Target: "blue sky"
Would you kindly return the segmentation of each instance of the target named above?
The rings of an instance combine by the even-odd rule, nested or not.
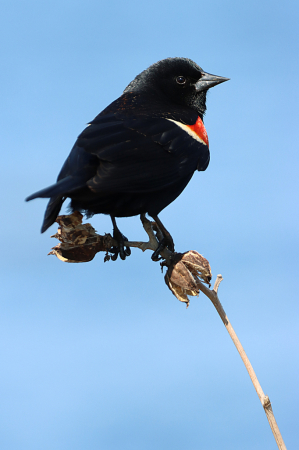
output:
[[[174,237],[177,251],[197,250],[210,261],[214,278],[220,272],[224,278],[219,291],[220,299],[253,365],[264,391],[269,396],[287,448],[299,448],[295,406],[298,399],[298,125],[298,4],[294,1],[251,2],[223,1],[196,2],[144,1],[3,1],[0,20],[1,50],[2,195],[2,236],[0,324],[0,448],[6,450],[82,450],[215,449],[273,449],[275,443],[264,413],[247,373],[226,331],[211,304],[203,295],[192,299],[188,310],[166,289],[159,265],[150,261],[150,253],[133,250],[129,260],[104,263],[101,253],[88,264],[66,264],[46,255],[56,242],[49,237],[55,233],[55,225],[43,235],[39,233],[46,202],[40,199],[28,204],[23,199],[33,192],[53,183],[66,156],[84,125],[116,98],[137,74],[154,62],[169,56],[184,56],[195,60],[205,71],[230,78],[229,82],[211,89],[208,96],[205,123],[210,140],[211,162],[206,172],[195,174],[182,196],[159,215]],[[138,218],[119,220],[120,229],[133,241],[145,237]],[[98,215],[90,221],[99,233],[111,232],[110,218]]]

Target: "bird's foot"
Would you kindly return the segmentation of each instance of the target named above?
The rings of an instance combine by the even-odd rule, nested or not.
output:
[[[119,246],[113,246],[109,251],[114,254],[111,257],[112,260],[115,261],[119,255],[122,260],[124,260],[131,254],[131,250],[130,247],[125,246],[123,242],[128,241],[127,237],[126,237],[120,232],[118,228],[113,230],[113,238],[117,241],[118,245]]]
[[[162,259],[162,256],[160,256],[160,252],[164,250],[166,248],[172,252],[174,252],[174,243],[172,238],[170,234],[168,236],[164,236],[160,242],[159,243],[157,248],[153,254],[152,253],[151,259],[154,261],[158,261]]]
[[[170,252],[174,253],[174,243],[171,235],[167,229],[166,229],[161,221],[158,217],[159,216],[151,214],[151,216],[154,220],[153,224],[153,229],[156,233],[156,237],[159,241],[157,249],[155,251],[152,256],[152,260],[154,261],[158,261],[163,258],[159,255],[166,247]]]

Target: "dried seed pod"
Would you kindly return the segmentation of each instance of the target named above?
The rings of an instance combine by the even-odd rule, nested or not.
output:
[[[182,302],[185,302],[189,307],[189,300],[188,296],[198,296],[199,292],[198,281],[202,281],[210,286],[210,281],[212,276],[209,262],[201,255],[197,252],[193,250],[183,253],[178,253],[174,256],[173,260],[166,273],[165,278],[165,282],[174,295]]]
[[[58,216],[56,220],[59,224],[59,228],[56,234],[50,237],[53,237],[59,239],[61,243],[52,248],[52,250],[48,255],[54,255],[64,262],[74,263],[91,261],[98,251],[107,251],[110,249],[114,242],[110,234],[103,236],[98,235],[93,227],[89,223],[85,224],[82,224],[82,214],[77,211],[70,215],[64,215]]]

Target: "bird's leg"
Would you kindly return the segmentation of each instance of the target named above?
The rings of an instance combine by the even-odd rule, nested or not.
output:
[[[124,245],[124,241],[128,241],[127,237],[126,237],[122,234],[117,226],[116,222],[115,217],[111,215],[111,219],[113,224],[113,238],[117,241],[118,245],[117,247],[112,247],[109,251],[115,254],[112,256],[112,260],[116,260],[119,254],[121,259],[124,260],[131,254],[131,251],[129,247],[125,247]]]
[[[172,252],[174,252],[174,243],[172,237],[168,231],[164,226],[158,217],[158,216],[151,215],[151,216],[155,221],[159,229],[163,235],[162,239],[159,243],[158,247],[155,251],[152,256],[152,260],[157,261],[161,258],[159,258],[159,253],[166,247]]]

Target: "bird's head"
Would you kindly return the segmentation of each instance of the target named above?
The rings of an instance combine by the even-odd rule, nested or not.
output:
[[[191,60],[186,58],[167,58],[152,65],[147,69],[140,73],[125,89],[124,93],[132,92],[146,95],[156,100],[158,95],[163,99],[167,98],[168,102],[190,107],[198,113],[202,118],[206,109],[206,94],[208,89],[229,79],[204,72],[203,69]]]

